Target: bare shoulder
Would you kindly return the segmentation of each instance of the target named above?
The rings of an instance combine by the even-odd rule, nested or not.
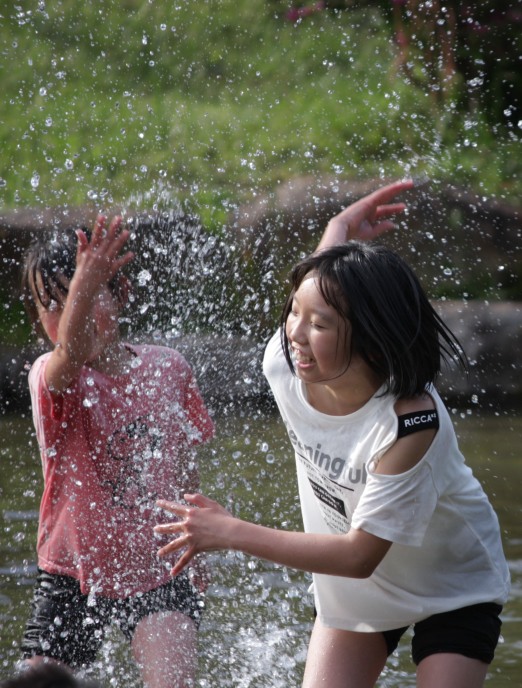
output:
[[[398,416],[404,415],[410,413],[414,413],[424,411],[435,410],[435,404],[433,398],[427,393],[409,398],[402,398],[397,400],[394,407],[395,411]]]
[[[397,475],[405,472],[411,469],[420,462],[428,450],[437,432],[436,409],[435,404],[431,396],[426,393],[425,395],[398,400],[395,405],[395,412],[399,418],[406,417],[406,423],[410,422],[415,424],[414,431],[403,436],[399,436],[395,443],[383,454],[376,467],[375,472],[380,474]]]

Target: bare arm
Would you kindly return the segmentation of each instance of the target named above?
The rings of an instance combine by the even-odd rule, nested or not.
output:
[[[213,550],[235,550],[293,568],[311,572],[358,578],[364,578],[371,575],[390,547],[392,543],[360,530],[351,529],[346,535],[330,535],[283,531],[272,529],[235,518],[225,509],[215,502],[202,495],[184,495],[190,506],[159,501],[157,505],[183,519],[176,522],[155,526],[155,532],[178,535],[175,539],[159,551],[160,557],[185,549],[172,570],[173,575],[178,574],[198,552]]]
[[[179,521],[155,526],[155,532],[175,535],[173,540],[159,551],[160,557],[184,550],[171,571],[174,576],[186,567],[194,556],[200,552],[214,550],[235,550],[293,568],[315,573],[356,578],[364,578],[370,576],[389,550],[391,542],[360,529],[351,529],[345,534],[319,534],[276,530],[235,518],[224,508],[214,501],[200,494],[186,494],[185,498],[189,506],[159,500],[157,505],[181,519]],[[378,473],[397,475],[413,468],[424,456],[435,436],[436,430],[425,430],[397,440],[382,457],[376,469]],[[434,408],[432,400],[428,397],[398,402],[399,413]]]
[[[57,340],[46,368],[46,381],[50,389],[59,393],[63,392],[80,371],[93,348],[96,338],[93,313],[102,286],[106,286],[122,266],[132,260],[133,254],[128,252],[120,257],[120,251],[128,239],[130,233],[125,229],[120,231],[122,221],[120,217],[114,218],[106,231],[105,226],[107,220],[101,215],[96,221],[90,243],[83,231],[77,230],[78,244],[75,273],[70,283],[68,293],[58,327]]]
[[[325,249],[337,244],[344,243],[350,239],[371,240],[396,226],[390,218],[406,209],[405,203],[390,203],[397,195],[413,188],[414,184],[412,180],[394,182],[381,188],[350,205],[329,221],[325,231],[318,245],[317,250]]]

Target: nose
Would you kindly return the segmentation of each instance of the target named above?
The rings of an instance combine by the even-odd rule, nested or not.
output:
[[[306,333],[303,321],[300,317],[295,315],[291,315],[287,320],[287,335],[290,340],[298,343],[303,344],[306,340]]]

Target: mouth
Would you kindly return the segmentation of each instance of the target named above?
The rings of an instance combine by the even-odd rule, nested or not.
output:
[[[292,347],[292,356],[293,360],[296,365],[301,367],[310,365],[314,363],[314,359],[310,357],[303,354],[300,350],[295,347]]]

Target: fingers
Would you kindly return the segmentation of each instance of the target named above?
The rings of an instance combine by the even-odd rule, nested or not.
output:
[[[174,553],[187,546],[188,544],[188,535],[181,535],[159,549],[157,553],[159,557],[164,557]],[[166,530],[161,532],[167,532]]]
[[[375,214],[376,219],[385,216],[394,215],[403,212],[407,207],[405,203],[397,203],[391,204],[381,205],[377,207]]]
[[[390,203],[396,196],[412,188],[414,184],[412,180],[405,180],[392,183],[376,190],[352,205],[356,206],[360,203],[361,207],[365,207],[369,213],[371,211],[375,218],[381,217],[385,215],[391,215],[402,212],[407,208],[406,204],[402,202]]]
[[[163,557],[176,552],[185,547],[189,547],[188,548],[176,565],[178,572],[183,569],[186,564],[196,553],[194,546],[189,546],[192,540],[191,536],[187,531],[187,525],[190,514],[195,511],[194,507],[199,508],[215,504],[210,499],[198,494],[185,494],[185,499],[195,506],[189,506],[160,499],[155,502],[157,506],[179,517],[181,520],[172,523],[160,524],[154,526],[154,532],[159,534],[178,535],[172,541],[158,550],[158,556]],[[184,562],[180,566],[180,562]]]
[[[81,253],[89,244],[88,238],[87,237],[84,231],[80,229],[79,229],[75,231],[78,241],[78,253]]]
[[[109,271],[108,278],[112,279],[120,269],[134,259],[134,253],[130,250],[121,255],[122,250],[129,239],[130,233],[123,225],[123,219],[120,215],[113,217],[107,229],[107,218],[103,215],[98,215],[92,230],[90,241],[83,230],[77,230],[76,234],[78,238],[78,257],[82,256],[96,260],[101,259]]]
[[[178,535],[179,536],[158,550],[158,556],[163,557],[179,550],[188,544],[188,534],[184,534],[185,525],[185,521],[181,520],[180,521],[163,524],[158,524],[153,528],[154,532],[159,534]],[[169,502],[165,500],[157,500],[156,505],[169,512],[181,517],[188,515],[190,508],[186,506],[177,503]]]
[[[216,502],[200,494],[185,494],[184,498],[187,504],[181,504],[160,499],[155,502],[157,506],[177,516],[180,520],[169,523],[154,526],[154,533],[174,536],[172,540],[158,550],[158,556],[163,557],[175,553],[179,554],[179,558],[171,573],[175,575],[185,568],[188,563],[195,555],[208,550],[227,548],[227,539],[222,537],[223,529],[223,519],[231,519],[231,514],[223,507]]]
[[[159,557],[164,557],[173,554],[186,547],[186,551],[182,553],[178,560],[171,570],[171,575],[175,576],[185,568],[196,553],[195,549],[189,546],[190,536],[184,532],[186,522],[184,520],[171,523],[154,525],[154,532],[161,534],[179,535],[167,544],[159,549],[157,553]],[[183,505],[163,500],[157,500],[157,506],[178,516],[187,516],[191,508]]]
[[[220,508],[219,504],[213,500],[201,494],[197,493],[195,494],[185,494],[184,499],[189,503],[199,508]]]
[[[371,201],[374,205],[382,205],[387,204],[397,195],[413,188],[414,184],[413,180],[410,179],[406,180],[400,180],[384,186],[378,189],[367,196],[366,199]]]
[[[153,529],[155,533],[164,534],[173,534],[177,533],[182,532],[183,528],[183,522],[179,520],[179,522],[160,524],[155,525]]]
[[[188,549],[177,561],[173,566],[170,572],[172,576],[176,576],[185,569],[192,559],[196,553],[191,550],[192,549]]]
[[[90,246],[96,249],[102,244],[103,240],[107,235],[106,228],[106,222],[107,218],[102,215],[98,215],[94,224],[91,236]]]
[[[135,255],[133,251],[129,251],[124,254],[113,261],[113,265],[112,276],[116,275],[118,271],[133,260]]]
[[[162,534],[174,535],[183,533],[185,529],[185,521],[178,521],[176,522],[160,524],[155,525],[153,529],[155,533]],[[177,538],[176,543],[181,539]]]
[[[187,503],[199,508],[204,508],[219,507],[220,505],[213,500],[201,494],[197,493],[191,494],[186,492],[183,496]],[[157,506],[165,510],[180,516],[184,516],[188,514],[190,510],[186,505],[159,499],[155,502]]]
[[[107,223],[107,218],[103,215],[98,215],[93,228],[90,244],[94,250],[104,248],[107,253],[116,256],[127,241],[130,235],[129,231],[125,227],[122,228],[123,220],[122,216],[116,216],[112,218],[108,228],[106,227]]]
[[[156,505],[162,509],[179,516],[183,516],[187,514],[188,510],[187,506],[177,503],[159,499],[160,500],[156,500]]]

